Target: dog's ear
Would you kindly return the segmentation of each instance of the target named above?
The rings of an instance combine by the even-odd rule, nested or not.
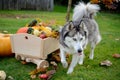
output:
[[[80,26],[80,27],[82,30],[86,30],[86,26],[83,21],[81,21]]]
[[[80,25],[80,28],[84,31],[86,36],[89,34],[87,33],[88,31],[86,26],[83,21],[82,21]]]
[[[68,31],[72,30],[74,26],[72,21],[68,22],[68,25],[66,26],[66,30],[68,30]]]

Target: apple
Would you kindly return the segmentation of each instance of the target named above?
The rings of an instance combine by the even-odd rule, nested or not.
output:
[[[40,34],[40,36],[39,37],[43,39],[47,37],[45,34]]]
[[[48,77],[48,75],[46,74],[43,74],[39,75],[39,78],[43,79],[47,79]]]

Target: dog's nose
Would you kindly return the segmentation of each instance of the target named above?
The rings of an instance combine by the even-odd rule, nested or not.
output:
[[[78,49],[78,53],[81,53],[83,51],[80,49]]]

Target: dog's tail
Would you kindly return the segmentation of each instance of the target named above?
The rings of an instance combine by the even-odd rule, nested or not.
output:
[[[99,5],[95,4],[91,4],[91,3],[86,4],[82,2],[79,2],[79,4],[75,6],[73,14],[73,21],[78,21],[82,19],[83,17],[92,19],[96,14],[96,11],[97,13],[100,9]]]

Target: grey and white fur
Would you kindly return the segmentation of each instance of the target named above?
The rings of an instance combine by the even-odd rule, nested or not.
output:
[[[75,6],[73,14],[73,18],[72,21],[67,22],[64,26],[60,31],[60,52],[61,62],[64,68],[67,68],[68,66],[68,64],[66,60],[66,53],[72,54],[72,59],[71,63],[67,72],[67,74],[69,74],[73,72],[74,68],[78,62],[81,66],[83,64],[84,54],[84,50],[89,42],[91,46],[91,49],[89,57],[91,59],[93,59],[94,55],[94,51],[96,44],[97,44],[101,41],[101,37],[99,31],[98,25],[94,18],[94,17],[96,14],[100,9],[100,7],[98,5],[89,3],[87,4],[85,4],[81,2],[79,2],[79,4]]]

